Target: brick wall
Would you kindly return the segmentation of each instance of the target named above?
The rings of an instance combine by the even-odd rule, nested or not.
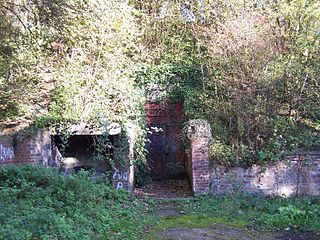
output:
[[[212,167],[212,172],[210,182],[210,192],[214,194],[224,194],[236,192],[259,193],[269,195],[282,195],[286,196],[301,195],[320,195],[320,153],[305,153],[292,156],[288,156],[284,161],[280,161],[274,164],[262,168],[258,166],[254,166],[248,169],[237,167],[230,168],[228,169],[222,166],[217,165]]]
[[[46,165],[50,165],[51,163],[52,146],[51,139],[49,132],[38,132],[35,136],[22,138],[9,136],[0,136],[0,165],[15,164],[19,165],[23,164],[32,163]]]
[[[237,167],[227,168],[223,166],[214,164],[209,158],[209,147],[211,136],[211,132],[210,128],[204,120],[191,120],[187,126],[186,134],[189,142],[187,151],[188,155],[188,159],[187,166],[189,178],[194,194],[197,195],[205,193],[220,194],[225,194],[243,192],[254,194],[256,193],[268,195],[282,195],[286,196],[301,195],[320,195],[320,152],[316,153],[302,153],[290,156],[284,160],[263,167],[259,166],[254,166],[248,169]]]
[[[205,121],[201,120],[191,120],[188,124],[186,133],[188,137],[188,145],[190,149],[188,149],[187,154],[188,155],[187,168],[189,179],[194,195],[204,194],[209,192],[210,174],[209,148],[209,144],[211,139],[211,132],[209,124]]]
[[[59,167],[62,156],[57,147],[54,144],[50,132],[46,131],[42,132],[39,131],[37,134],[24,138],[8,136],[0,136],[0,166],[11,164],[21,165],[24,164],[36,164],[48,166]],[[128,148],[125,156],[126,160],[126,164],[122,165],[117,158],[115,162],[116,166],[112,173],[112,180],[116,189],[127,189],[128,191],[132,191],[134,183],[133,151],[134,141],[135,139],[133,127],[128,127]],[[120,155],[120,153],[115,152],[115,156]],[[122,147],[119,151],[123,151]]]
[[[13,138],[9,136],[2,136],[4,137],[0,137],[0,166],[5,164],[9,164],[14,162],[14,153],[13,142]]]
[[[203,194],[208,192],[209,188],[210,173],[209,162],[208,148],[209,144],[209,140],[210,139],[201,137],[196,139],[191,142],[191,147],[192,147],[191,151],[192,163],[191,162],[192,168],[192,188],[195,195]]]

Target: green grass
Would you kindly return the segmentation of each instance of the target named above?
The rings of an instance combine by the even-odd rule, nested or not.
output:
[[[158,222],[157,226],[153,228],[147,236],[146,239],[158,239],[157,234],[159,232],[164,231],[171,228],[181,227],[186,228],[204,228],[209,227],[216,224],[221,224],[236,228],[243,228],[245,227],[247,223],[239,221],[240,222],[230,222],[223,218],[213,217],[205,217],[197,215],[181,215],[183,216],[168,218],[163,218]]]
[[[185,212],[195,212],[201,216],[216,217],[222,217],[229,222],[247,222],[248,227],[273,229],[274,230],[290,228],[294,228],[305,231],[306,230],[320,231],[320,197],[308,197],[290,198],[241,195],[242,196],[230,196],[204,197],[192,200],[189,203],[185,204]]]

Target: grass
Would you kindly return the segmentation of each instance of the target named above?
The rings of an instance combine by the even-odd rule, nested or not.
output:
[[[146,239],[158,239],[157,233],[172,228],[180,227],[187,228],[206,228],[215,225],[224,225],[239,229],[265,230],[272,231],[281,231],[290,229],[296,231],[309,231],[320,232],[320,197],[309,197],[291,198],[271,197],[239,195],[240,196],[209,196],[196,198],[180,199],[175,199],[170,201],[162,202],[162,204],[172,204],[176,205],[178,210],[182,209],[185,214],[180,216],[159,218],[156,226],[151,229]],[[155,208],[159,208],[160,201],[154,203]]]
[[[288,229],[320,232],[320,197],[308,197],[292,198],[270,197],[240,195],[232,196],[208,196],[195,198],[179,199],[151,200],[143,201],[136,198],[123,191],[117,191],[104,181],[92,181],[88,173],[83,172],[65,177],[57,171],[46,167],[28,165],[21,167],[9,166],[0,168],[0,239],[122,239],[157,239],[157,232],[176,227],[193,228],[204,228],[214,225],[225,225],[240,229],[250,228],[256,230],[265,229],[274,231]],[[184,213],[175,217],[160,217],[157,212],[161,206],[169,206],[173,206]]]

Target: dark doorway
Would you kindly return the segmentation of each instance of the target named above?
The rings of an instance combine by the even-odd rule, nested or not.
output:
[[[61,156],[61,163],[60,167],[68,172],[72,170],[76,172],[80,170],[93,170],[96,172],[104,172],[110,170],[111,168],[108,162],[102,159],[96,157],[97,154],[95,146],[96,146],[99,136],[95,135],[73,135],[69,136],[66,142],[62,141],[62,136],[58,135],[54,135],[53,137],[54,144],[58,149]],[[106,149],[106,153],[113,158],[113,153],[111,147],[110,149]],[[109,139],[105,139],[113,145],[113,136]]]
[[[151,178],[154,180],[158,180],[181,179],[186,178],[185,161],[186,157],[183,148],[180,136],[181,134],[183,119],[183,102],[180,101],[175,103],[150,103],[146,105],[147,123],[149,130],[148,136],[149,142],[147,147],[148,153],[148,162],[151,168]]]

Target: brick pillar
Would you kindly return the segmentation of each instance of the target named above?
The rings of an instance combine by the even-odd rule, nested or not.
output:
[[[192,185],[194,194],[197,195],[208,193],[209,189],[210,168],[209,167],[209,138],[204,137],[200,137],[192,141],[191,143],[192,169]]]
[[[15,164],[19,165],[31,163],[43,165],[52,165],[52,145],[50,133],[47,131],[38,131],[35,135],[22,138],[18,136],[13,137],[9,136],[0,136],[0,165],[11,164]]]
[[[209,192],[210,171],[209,152],[209,147],[212,136],[211,135],[211,129],[209,124],[204,120],[190,120],[187,126],[187,131],[186,133],[189,140],[189,154],[188,159],[188,171],[189,179],[191,183],[194,195],[205,194]]]

